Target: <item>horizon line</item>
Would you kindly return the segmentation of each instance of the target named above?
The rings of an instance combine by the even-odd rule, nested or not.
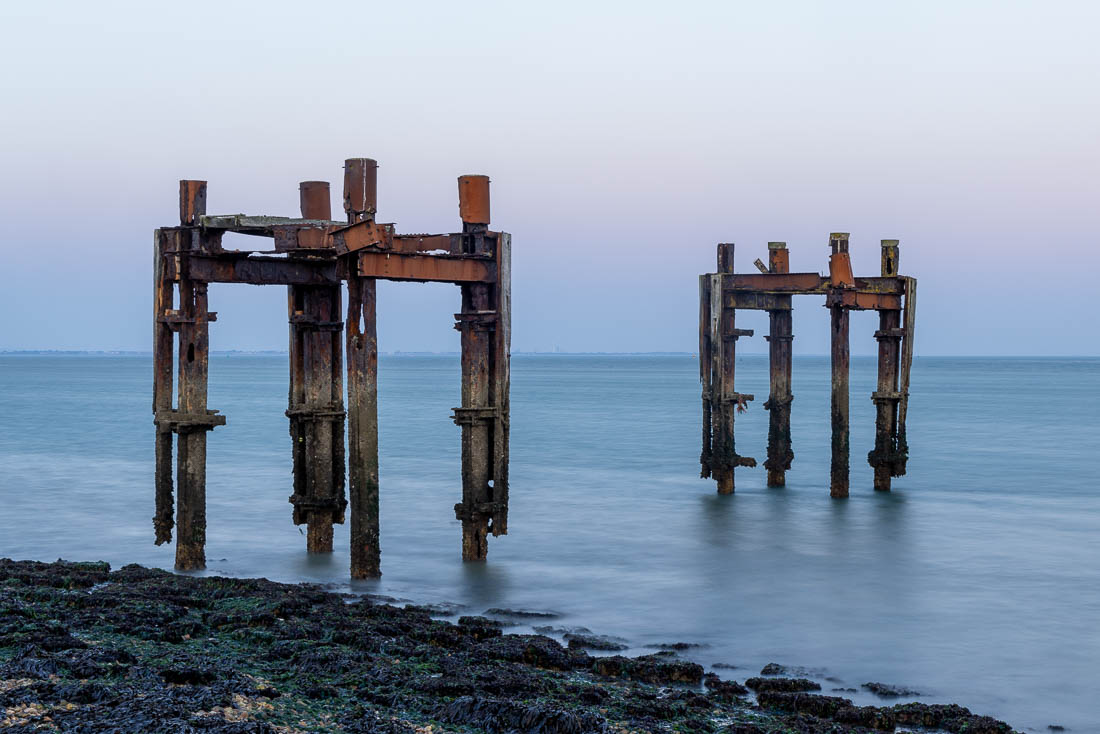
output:
[[[0,349],[0,355],[17,356],[51,355],[122,356],[152,356],[152,350],[98,349]],[[644,351],[512,351],[509,356],[669,356],[698,357],[698,351]],[[1041,355],[1013,354],[917,354],[913,358],[1006,359],[1100,359],[1100,354],[1063,354]],[[395,350],[378,352],[379,356],[424,356],[457,357],[462,354],[458,351]],[[288,356],[288,350],[211,350],[210,355],[229,356],[235,355],[256,356]],[[795,353],[793,357],[829,357],[829,353]],[[737,356],[768,357],[768,352],[746,352]],[[877,357],[872,353],[853,353],[851,357]]]

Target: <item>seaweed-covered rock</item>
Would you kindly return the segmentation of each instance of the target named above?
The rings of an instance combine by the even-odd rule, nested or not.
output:
[[[821,685],[812,680],[801,678],[775,678],[753,677],[745,680],[745,686],[758,692],[770,692],[774,691],[789,692],[800,692],[821,690]]]
[[[456,725],[471,726],[490,732],[507,732],[520,731],[532,734],[582,734],[608,731],[607,723],[602,717],[594,713],[578,712],[536,704],[525,704],[507,700],[466,696],[438,708],[434,714],[439,720]]]
[[[922,695],[918,692],[904,687],[876,682],[869,682],[862,684],[863,688],[882,698],[912,697]]]
[[[623,640],[605,635],[601,635],[577,633],[566,633],[564,637],[570,649],[588,649],[600,651],[622,651],[627,649],[627,646]]]
[[[236,734],[323,730],[362,734],[412,734],[440,724],[489,732],[533,731],[548,734],[615,731],[745,734],[853,734],[897,726],[925,726],[959,734],[1007,734],[1008,725],[955,706],[907,704],[890,708],[856,707],[845,699],[774,689],[795,687],[785,678],[762,678],[757,705],[741,698],[747,689],[677,658],[675,649],[641,657],[596,658],[543,635],[502,635],[499,620],[471,616],[454,625],[438,620],[433,610],[350,599],[309,585],[285,585],[264,580],[187,576],[129,566],[112,573],[104,564],[47,564],[0,561],[0,727],[14,732],[166,732]]]
[[[595,658],[592,664],[593,671],[601,675],[628,679],[647,683],[663,685],[678,683],[691,684],[699,684],[703,677],[703,668],[696,663],[663,659],[653,656],[643,656],[635,658],[629,658],[622,656]]]
[[[729,681],[720,679],[717,675],[712,673],[704,676],[704,686],[712,697],[724,701],[733,701],[749,693],[748,689],[736,681]]]

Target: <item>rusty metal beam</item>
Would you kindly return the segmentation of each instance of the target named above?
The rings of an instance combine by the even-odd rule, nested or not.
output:
[[[723,280],[723,292],[793,295],[825,295],[831,286],[830,278],[816,273],[780,273],[773,272],[765,274],[728,274]],[[904,283],[902,277],[881,277],[853,278],[851,289],[861,293],[891,295],[901,295],[904,291]]]
[[[358,256],[358,276],[403,281],[469,283],[494,283],[497,279],[497,266],[491,259],[454,256],[438,256],[388,252],[361,251]]]
[[[344,277],[344,267],[335,260],[292,260],[284,258],[259,256],[233,257],[210,255],[189,255],[190,278],[197,282],[217,282],[262,285],[339,285]],[[168,268],[176,278],[175,266]]]

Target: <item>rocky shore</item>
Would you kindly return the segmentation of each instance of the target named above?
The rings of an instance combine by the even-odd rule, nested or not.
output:
[[[1012,733],[1007,724],[954,705],[904,703],[887,707],[856,706],[847,698],[816,693],[817,683],[781,674],[752,676],[741,682],[717,677],[669,649],[641,657],[591,656],[582,644],[563,644],[539,634],[508,634],[503,621],[481,616],[458,617],[456,624],[439,619],[453,611],[434,607],[399,606],[335,594],[314,586],[280,584],[261,579],[195,578],[130,565],[112,572],[105,563],[46,563],[0,560],[0,730],[19,732],[208,732],[230,734],[307,731],[400,734],[470,731],[575,734],[586,732],[717,732],[728,734],[877,732],[926,730],[971,734]]]

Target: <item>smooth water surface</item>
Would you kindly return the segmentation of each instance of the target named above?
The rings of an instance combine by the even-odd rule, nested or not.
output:
[[[459,498],[459,430],[448,417],[459,401],[457,357],[383,356],[380,371],[383,579],[353,587],[410,600],[460,602],[476,613],[490,607],[550,609],[565,615],[558,623],[626,637],[641,654],[649,644],[684,641],[706,645],[687,654],[703,664],[731,663],[741,679],[771,661],[813,669],[826,691],[878,680],[918,689],[925,701],[953,701],[1037,732],[1054,723],[1079,731],[1100,731],[1100,418],[1100,359],[917,359],[909,427],[910,469],[890,493],[874,493],[865,457],[873,438],[874,360],[852,359],[852,491],[849,500],[831,500],[828,491],[828,360],[796,357],[792,432],[796,457],[785,490],[767,490],[763,468],[738,470],[736,495],[716,496],[713,482],[698,479],[700,405],[696,359],[689,357],[518,356],[513,357],[510,535],[492,539],[486,565],[462,565],[453,505]],[[171,567],[174,548],[153,546],[151,364],[146,357],[0,356],[0,557],[105,561]],[[306,557],[304,535],[290,523],[290,455],[285,410],[287,371],[285,356],[214,356],[209,404],[229,417],[209,441],[209,573],[321,582],[347,589],[347,532],[338,526],[333,557]],[[737,360],[738,389],[758,397],[737,421],[738,452],[765,459],[767,358],[750,356]],[[866,693],[843,693],[863,703],[876,702]]]

